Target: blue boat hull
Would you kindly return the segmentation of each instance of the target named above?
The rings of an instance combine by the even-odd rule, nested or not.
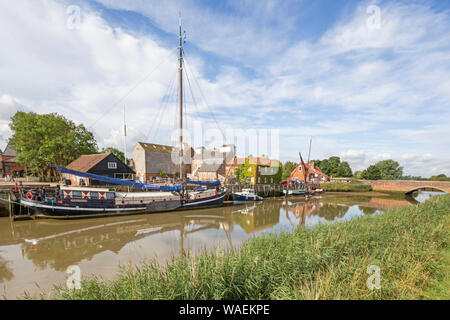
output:
[[[254,195],[245,195],[233,194],[233,201],[235,202],[252,201],[259,201],[263,200],[260,196]]]
[[[178,210],[196,209],[205,208],[217,207],[222,206],[225,199],[226,194],[227,193],[223,192],[219,194],[212,197],[187,201],[183,201],[181,206]]]

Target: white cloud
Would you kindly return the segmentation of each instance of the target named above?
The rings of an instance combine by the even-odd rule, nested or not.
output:
[[[3,151],[5,147],[10,136],[11,132],[9,128],[9,122],[11,117],[18,111],[29,111],[28,108],[19,103],[18,101],[9,95],[4,94],[0,96],[0,150]]]
[[[188,61],[211,109],[215,110],[222,127],[245,128],[258,127],[281,128],[282,159],[296,159],[298,150],[307,150],[309,136],[314,136],[313,152],[316,159],[341,154],[360,167],[388,155],[398,159],[403,154],[440,154],[444,159],[449,157],[450,79],[448,51],[450,21],[448,15],[435,12],[426,5],[381,4],[381,29],[367,30],[367,2],[360,5],[355,12],[339,20],[320,37],[297,40],[290,38],[301,20],[301,10],[292,10],[292,2],[227,2],[225,13],[204,8],[192,1],[128,1],[103,0],[99,2],[113,8],[135,10],[150,18],[153,24],[167,32],[177,33],[178,11],[181,7],[189,42],[202,50],[197,54],[188,53]],[[22,102],[36,112],[58,112],[77,122],[92,125],[100,146],[122,146],[118,129],[122,123],[122,106],[128,106],[129,152],[133,146],[132,139],[149,139],[154,142],[166,143],[176,122],[176,103],[161,103],[177,71],[176,42],[170,50],[153,34],[132,33],[111,25],[97,12],[83,6],[80,29],[68,29],[66,6],[58,1],[16,1],[13,5],[0,2],[0,42],[9,44],[0,51],[0,61],[9,61],[0,66],[0,94]],[[233,65],[221,63],[213,77],[207,77],[206,58],[208,51],[234,61]],[[199,113],[209,113],[192,78],[198,106],[187,111],[188,124]],[[167,61],[131,92],[134,85],[163,61]],[[417,170],[433,171],[424,165],[407,162]],[[6,123],[0,124],[0,135],[8,135]],[[434,163],[436,170],[447,168],[437,159]],[[210,118],[205,127],[216,126]],[[248,67],[256,72],[250,75],[245,71]],[[370,150],[363,159],[362,150]]]

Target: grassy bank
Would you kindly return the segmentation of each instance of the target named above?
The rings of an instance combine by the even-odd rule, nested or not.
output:
[[[124,270],[114,281],[103,281],[96,279],[84,279],[80,290],[58,289],[52,297],[63,299],[396,299],[441,298],[449,290],[448,273],[448,237],[450,202],[450,194],[432,198],[423,204],[391,210],[382,215],[358,217],[350,221],[318,226],[312,229],[300,227],[293,232],[276,235],[264,235],[253,238],[247,242],[237,252],[215,253],[205,253],[194,257],[176,258],[165,267],[152,262],[136,270]],[[367,289],[366,282],[368,277],[367,268],[371,265],[378,265],[381,271],[381,289],[372,290]]]
[[[372,191],[372,186],[367,184],[359,183],[334,182],[328,182],[326,183],[321,183],[321,187],[324,191],[329,192],[363,192]]]

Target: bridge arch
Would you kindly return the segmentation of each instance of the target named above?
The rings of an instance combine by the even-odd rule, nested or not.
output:
[[[431,189],[442,192],[447,193],[449,192],[445,190],[438,187],[432,186],[427,185],[429,186],[423,185],[425,186],[414,187],[414,188],[410,190],[405,193],[407,195],[409,195],[416,191],[426,189]]]

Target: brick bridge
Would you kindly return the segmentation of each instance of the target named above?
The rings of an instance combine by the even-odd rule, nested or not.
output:
[[[417,190],[425,188],[432,188],[441,191],[445,192],[450,193],[450,182],[438,181],[420,181],[398,180],[364,180],[364,183],[372,185],[373,190],[380,190],[401,191],[407,193],[411,193]]]

